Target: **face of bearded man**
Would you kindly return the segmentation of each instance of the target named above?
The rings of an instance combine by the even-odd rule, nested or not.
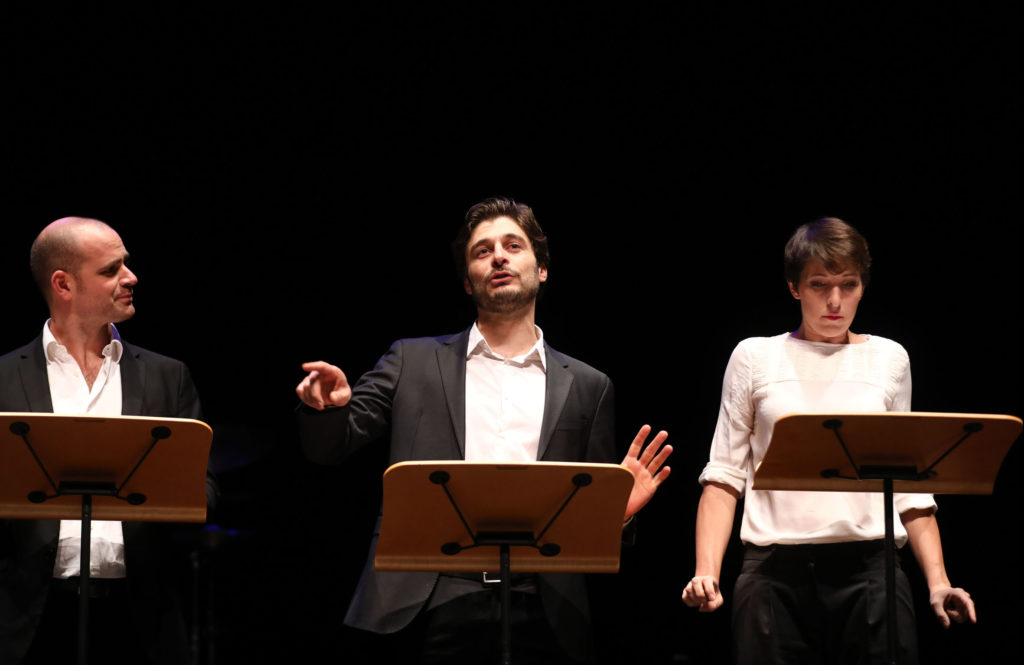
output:
[[[532,304],[536,299],[541,283],[546,280],[547,272],[546,267],[538,266],[532,247],[519,225],[506,216],[479,223],[467,244],[467,275],[464,286],[480,311],[504,314],[514,312]]]

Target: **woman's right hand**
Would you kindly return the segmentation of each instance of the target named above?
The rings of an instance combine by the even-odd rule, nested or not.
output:
[[[693,577],[683,590],[682,599],[685,604],[691,607],[695,607],[702,612],[713,612],[723,605],[724,600],[719,588],[719,580],[711,575],[699,575]]]

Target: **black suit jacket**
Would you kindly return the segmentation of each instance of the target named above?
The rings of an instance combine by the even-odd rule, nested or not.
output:
[[[358,448],[390,434],[390,462],[465,458],[465,394],[466,360],[469,330],[453,336],[399,340],[355,386],[349,405],[320,412],[304,407],[299,409],[299,433],[307,458],[324,464],[339,463]],[[609,378],[597,370],[546,346],[547,362],[545,402],[538,453],[539,461],[617,463],[614,439],[614,390]],[[372,567],[377,538],[375,531],[365,567],[344,622],[351,626],[381,633],[395,632],[408,625],[426,603],[438,579],[437,572],[378,572]],[[584,576],[571,574],[541,574],[539,589],[547,618],[569,652],[579,657],[588,645],[589,617]]]
[[[17,663],[30,645],[51,585],[59,531],[59,520],[0,520],[0,663]],[[128,571],[129,596],[136,607],[133,614],[144,643],[155,649],[176,648],[157,643],[160,633],[178,632],[182,619],[176,595],[167,583],[167,526],[125,521],[123,525]],[[198,395],[187,367],[178,361],[123,342],[124,350],[119,364],[122,384],[122,415],[202,419]],[[41,335],[31,343],[0,358],[0,412],[53,412]],[[212,508],[217,495],[214,478],[207,474],[207,504]],[[74,639],[73,628],[67,639]]]

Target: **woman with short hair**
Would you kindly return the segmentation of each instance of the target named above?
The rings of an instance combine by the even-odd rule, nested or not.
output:
[[[696,521],[696,571],[682,593],[685,604],[707,612],[717,610],[724,602],[719,586],[722,561],[731,533],[738,498],[745,497],[740,534],[745,558],[734,588],[733,629],[737,663],[881,663],[886,655],[885,528],[883,494],[866,492],[765,491],[752,489],[754,470],[767,451],[776,419],[794,413],[911,411],[910,361],[902,345],[880,336],[854,333],[851,328],[870,273],[871,260],[866,240],[850,225],[837,218],[823,218],[797,228],[785,248],[785,276],[792,296],[800,303],[802,320],[795,332],[743,340],[733,351],[725,373],[719,417],[708,462],[699,478],[703,488]],[[895,494],[895,545],[910,544],[928,583],[931,604],[942,625],[976,619],[970,594],[950,584],[944,565],[933,496],[927,494]],[[896,570],[900,663],[916,663],[916,633],[909,583],[901,570]]]

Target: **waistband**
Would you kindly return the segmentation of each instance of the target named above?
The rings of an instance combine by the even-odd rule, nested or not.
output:
[[[106,598],[120,594],[127,590],[127,578],[90,578],[88,594],[90,598],[97,599]],[[75,576],[68,578],[53,578],[51,585],[52,589],[63,592],[76,594],[80,594],[80,576]]]
[[[501,581],[499,572],[479,572],[473,573],[451,572],[442,572],[440,576],[471,581],[487,587],[498,587]],[[510,575],[509,585],[514,590],[527,590],[536,588],[537,580],[537,575],[534,573],[514,573]]]
[[[744,558],[764,559],[770,557],[780,559],[809,560],[844,558],[867,558],[883,554],[885,550],[885,540],[866,540],[834,543],[814,544],[797,544],[793,545],[777,544],[762,546],[748,544],[744,546]]]

